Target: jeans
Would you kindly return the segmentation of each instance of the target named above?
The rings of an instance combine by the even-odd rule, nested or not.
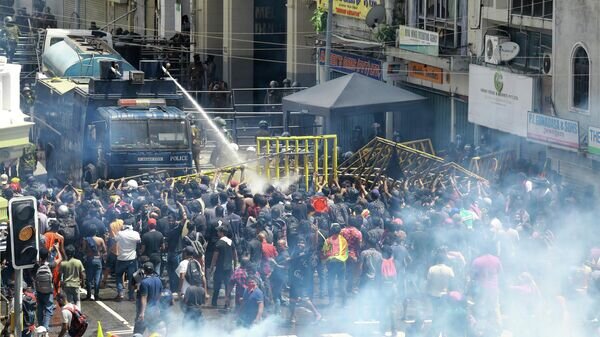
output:
[[[217,306],[217,302],[219,295],[219,294],[221,287],[221,283],[226,288],[231,276],[232,272],[231,270],[216,270],[214,274],[213,281],[213,295],[211,301],[211,305],[213,306]]]
[[[335,259],[331,259],[327,261],[327,283],[329,300],[329,304],[334,304],[335,295],[334,288],[336,278],[338,282],[337,290],[338,289],[342,298],[342,303],[345,304],[346,300],[346,286],[345,277],[346,271],[345,266],[345,262],[340,261]]]
[[[43,294],[38,292],[36,293],[37,303],[37,309],[36,307],[37,314],[38,326],[44,326],[48,331],[50,322],[54,311],[54,304],[53,299],[54,301],[53,293]]]
[[[167,265],[167,269],[169,280],[169,287],[172,292],[177,292],[179,287],[179,276],[176,271],[177,267],[181,261],[181,253],[169,252],[168,255]]]
[[[124,287],[123,286],[123,275],[127,272],[128,288],[128,295],[129,299],[134,299],[133,275],[138,268],[137,264],[137,260],[133,260],[123,261],[117,260],[116,269],[116,280],[117,292],[119,296],[123,296]]]
[[[88,295],[88,299],[92,294],[91,290],[94,290],[93,294],[97,300],[97,296],[98,298],[102,274],[102,262],[100,257],[86,257],[86,263],[85,267],[86,271],[86,288]]]

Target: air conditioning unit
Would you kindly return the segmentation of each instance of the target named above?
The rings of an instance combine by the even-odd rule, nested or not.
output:
[[[552,61],[552,54],[550,53],[543,53],[542,60],[541,70],[543,74],[548,75],[552,75],[553,66]]]
[[[504,36],[490,35],[486,35],[485,42],[485,62],[491,64],[500,64],[502,60],[500,58],[499,46],[503,43],[511,40],[508,37]]]

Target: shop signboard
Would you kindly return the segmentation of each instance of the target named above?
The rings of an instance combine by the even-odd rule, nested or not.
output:
[[[408,50],[419,53],[438,57],[439,51],[439,34],[436,32],[400,25],[397,32],[397,39],[396,43],[398,48]]]
[[[468,118],[470,122],[490,128],[527,138],[528,112],[537,110],[536,97],[536,86],[538,82],[531,77],[521,74],[511,73],[472,64],[469,69],[469,95]]]
[[[375,6],[383,4],[381,0],[333,0],[334,14],[356,18],[364,21],[366,17],[370,9],[371,9]],[[328,9],[328,0],[317,0],[318,8],[325,11]]]
[[[599,155],[600,157],[600,128],[593,127],[589,127],[588,134],[588,151],[590,154]]]
[[[355,72],[372,78],[378,80],[382,80],[383,76],[382,72],[383,64],[381,60],[364,56],[348,53],[332,50],[331,53],[330,60],[331,70],[347,74],[353,73]],[[325,49],[319,49],[319,65],[325,65]]]
[[[408,62],[408,77],[419,79],[438,84],[443,84],[443,69],[436,67],[416,62]]]
[[[527,137],[532,140],[559,147],[577,150],[579,149],[579,127],[578,122],[537,113],[529,112],[528,114]]]

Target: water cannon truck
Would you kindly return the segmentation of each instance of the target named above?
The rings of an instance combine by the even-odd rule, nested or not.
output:
[[[49,28],[42,56],[43,73],[39,74],[35,89],[36,98],[33,111],[36,124],[36,142],[44,149],[48,176],[62,182],[79,186],[83,181],[94,182],[98,179],[118,178],[159,171],[179,171],[174,173],[180,173],[192,168],[191,131],[189,121],[182,109],[183,97],[172,80],[164,78],[161,61],[140,61],[139,71],[114,51],[106,35],[91,34],[62,32],[58,37]]]

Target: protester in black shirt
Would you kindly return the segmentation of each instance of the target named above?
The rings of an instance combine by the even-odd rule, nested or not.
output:
[[[235,250],[233,246],[233,241],[228,236],[228,229],[224,227],[219,227],[217,230],[217,234],[219,239],[215,245],[215,251],[212,257],[211,272],[213,275],[213,295],[211,301],[211,306],[216,307],[219,294],[222,284],[225,288],[230,279],[236,258]]]
[[[164,243],[164,239],[163,234],[156,230],[157,223],[156,219],[150,218],[147,224],[149,231],[142,236],[141,241],[142,244],[141,249],[141,256],[147,256],[154,266],[155,271],[160,275],[161,273],[161,254],[163,247]]]

